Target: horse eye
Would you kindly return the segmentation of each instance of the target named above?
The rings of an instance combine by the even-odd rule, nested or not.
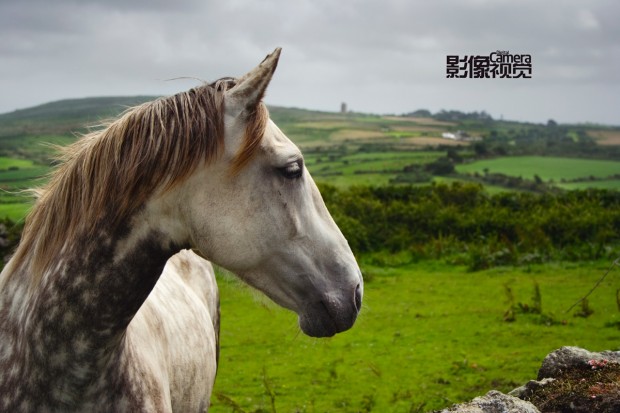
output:
[[[302,160],[298,160],[293,162],[292,162],[282,168],[278,168],[279,172],[287,179],[296,179],[301,177],[303,173]]]

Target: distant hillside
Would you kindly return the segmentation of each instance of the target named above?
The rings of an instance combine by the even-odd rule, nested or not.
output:
[[[0,115],[0,138],[42,134],[56,134],[60,135],[69,134],[81,130],[86,126],[119,114],[128,107],[134,106],[156,98],[152,96],[132,96],[130,97],[101,97],[63,100],[52,102],[29,108],[18,110]]]
[[[104,120],[116,117],[126,109],[158,98],[158,96],[118,96],[114,97],[97,97],[60,100],[28,108],[13,111],[8,113],[0,114],[0,156],[6,156],[23,159],[30,159],[39,164],[48,164],[51,153],[49,147],[41,144],[50,144],[65,145],[73,141],[76,135],[99,123]],[[290,108],[270,107],[271,116],[281,127],[303,122],[313,122],[330,120],[339,117],[337,113],[320,112],[296,108]]]
[[[539,124],[493,119],[484,112],[441,111],[437,113],[421,110],[400,116],[357,113],[324,112],[295,108],[269,106],[271,117],[280,128],[304,153],[305,163],[317,182],[345,188],[362,185],[424,185],[433,182],[473,182],[484,186],[487,191],[513,191],[546,192],[582,188],[620,189],[620,127],[558,124],[551,120],[545,124]],[[56,151],[52,145],[65,146],[75,141],[76,136],[106,119],[113,118],[128,108],[158,98],[154,96],[134,96],[130,97],[98,97],[57,101],[0,115],[0,190],[17,191],[40,184],[41,178],[55,162]],[[20,220],[30,205],[28,201],[0,191],[0,214]]]
[[[128,107],[137,105],[150,100],[156,99],[156,96],[136,96],[118,97],[99,97],[75,99],[68,99],[47,103],[30,108],[22,109],[0,115],[0,121],[9,121],[27,119],[43,119],[72,117],[77,118],[81,117],[86,118],[101,115],[112,115],[117,113]]]
[[[0,138],[13,138],[21,136],[44,135],[71,135],[105,119],[117,116],[126,109],[158,98],[158,96],[117,96],[115,97],[98,97],[60,100],[28,108],[16,110],[8,113],[0,114]],[[278,122],[285,123],[289,121],[314,120],[318,117],[323,118],[337,115],[328,113],[295,108],[270,107],[272,117]]]

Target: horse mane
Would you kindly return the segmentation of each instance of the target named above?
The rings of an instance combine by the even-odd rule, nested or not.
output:
[[[26,219],[20,243],[11,261],[11,267],[16,268],[26,264],[35,282],[58,256],[67,240],[88,239],[94,236],[102,226],[112,231],[139,209],[156,190],[168,190],[186,177],[199,165],[213,161],[222,151],[224,144],[224,92],[236,84],[236,78],[223,78],[211,84],[204,84],[191,90],[143,104],[126,110],[118,119],[106,123],[102,129],[87,134],[62,150],[57,166],[44,187],[35,191],[37,199]],[[231,164],[231,174],[236,174],[249,162],[259,145],[268,119],[268,111],[262,102],[248,112],[244,143]]]

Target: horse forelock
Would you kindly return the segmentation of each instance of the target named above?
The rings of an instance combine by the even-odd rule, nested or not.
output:
[[[58,160],[58,166],[51,174],[48,184],[36,191],[37,199],[26,219],[20,243],[12,259],[11,267],[15,269],[27,263],[27,270],[36,282],[59,254],[67,240],[88,239],[104,226],[111,232],[138,210],[156,190],[169,190],[189,175],[198,166],[216,159],[224,150],[224,93],[235,85],[236,79],[224,78],[211,84],[207,84],[173,96],[163,98],[128,109],[117,119],[108,123],[103,129],[86,134],[63,150]],[[230,165],[230,170],[234,175],[245,167],[259,147],[269,115],[265,105],[261,103],[246,114],[246,128],[244,142]]]

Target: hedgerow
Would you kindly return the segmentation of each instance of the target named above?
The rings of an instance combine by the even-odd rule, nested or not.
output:
[[[547,194],[537,194],[525,192],[486,193],[480,185],[462,183],[447,185],[371,187],[354,187],[342,190],[326,185],[320,187],[324,200],[355,253],[360,254],[407,251],[417,258],[435,258],[450,257],[464,260],[473,271],[496,265],[516,265],[549,260],[594,260],[618,255],[615,248],[620,246],[620,192],[605,190],[586,190]]]

